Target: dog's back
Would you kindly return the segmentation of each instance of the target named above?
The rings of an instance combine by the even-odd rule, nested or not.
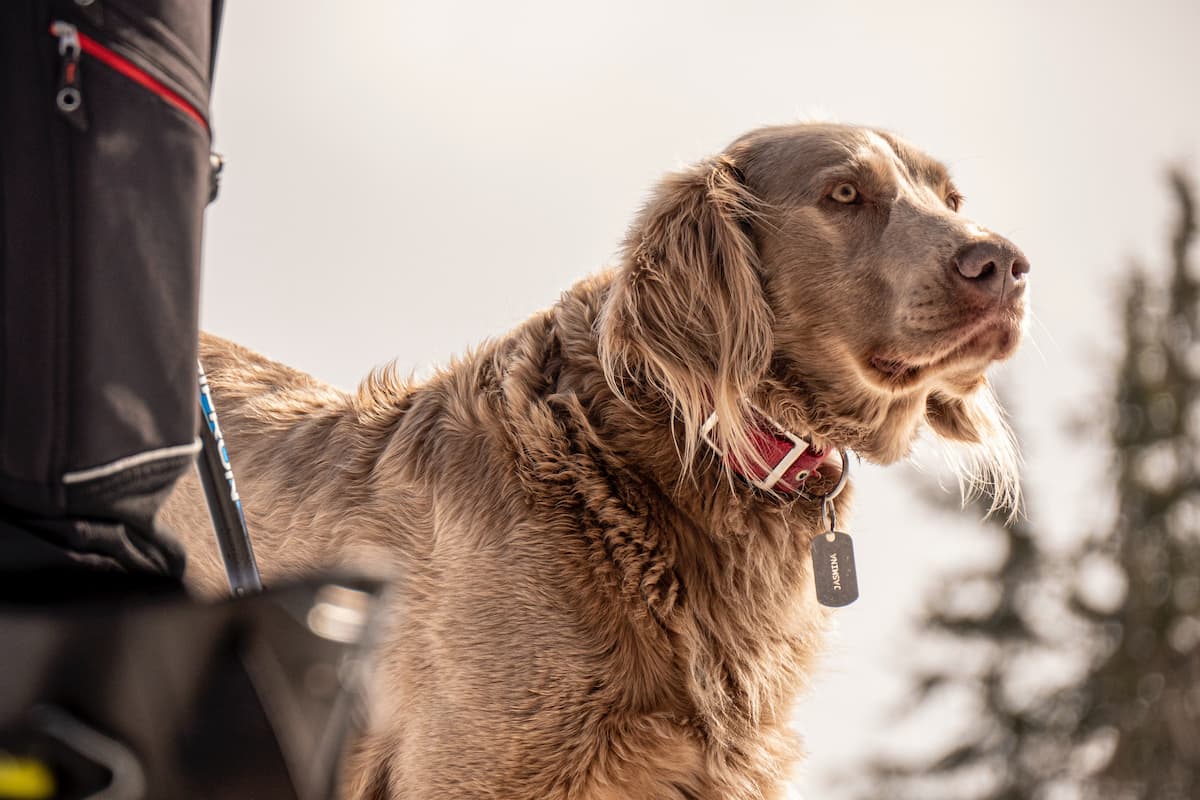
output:
[[[288,468],[296,463],[291,446],[303,444],[297,439],[312,438],[322,419],[333,420],[349,405],[348,396],[302,372],[266,358],[236,343],[208,334],[200,334],[200,357],[213,391],[218,414],[253,531],[255,547],[266,556],[260,565],[268,578],[296,572],[279,558],[287,548],[279,547],[278,537],[288,535],[275,510],[296,495],[286,487],[295,485]],[[194,471],[181,480],[163,510],[163,520],[184,545],[189,556],[185,579],[193,590],[219,595],[228,589],[198,477]],[[308,537],[311,522],[298,526]]]

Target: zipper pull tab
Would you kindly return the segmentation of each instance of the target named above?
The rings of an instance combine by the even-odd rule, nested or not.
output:
[[[55,20],[51,26],[51,33],[58,38],[58,48],[61,59],[60,79],[55,100],[58,108],[63,117],[78,130],[83,131],[87,129],[87,120],[83,104],[80,64],[82,48],[77,28],[71,24]]]
[[[211,151],[209,156],[210,174],[210,191],[208,199],[209,205],[217,198],[220,187],[220,180],[225,164],[223,156],[215,151]]]

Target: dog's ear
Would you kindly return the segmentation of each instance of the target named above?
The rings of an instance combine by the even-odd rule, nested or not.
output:
[[[1020,459],[1015,438],[1005,418],[1005,414],[990,385],[985,382],[967,396],[957,397],[937,392],[931,393],[926,400],[926,420],[935,433],[944,438],[968,445],[957,465],[965,499],[981,493],[990,495],[992,511],[1008,510],[1010,518],[1019,512],[1021,494],[1019,476]]]
[[[625,242],[623,265],[614,278],[599,327],[601,354],[609,381],[619,393],[626,377],[647,381],[663,393],[683,425],[683,462],[690,467],[696,454],[701,424],[715,410],[721,423],[715,431],[726,452],[738,454],[752,464],[758,457],[745,434],[749,397],[767,368],[772,348],[772,315],[763,293],[756,250],[748,224],[757,204],[734,163],[724,156],[665,178],[637,220]]]

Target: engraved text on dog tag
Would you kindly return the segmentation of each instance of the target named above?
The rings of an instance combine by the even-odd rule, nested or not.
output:
[[[852,541],[849,534],[837,530],[814,537],[811,547],[817,600],[823,605],[834,607],[846,606],[858,599],[858,588]]]

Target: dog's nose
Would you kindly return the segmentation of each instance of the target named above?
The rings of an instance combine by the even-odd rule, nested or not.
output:
[[[1003,237],[993,236],[970,243],[960,248],[951,261],[955,273],[969,286],[971,291],[986,298],[1018,294],[1018,290],[1024,288],[1026,275],[1030,272],[1030,264],[1018,247]]]

